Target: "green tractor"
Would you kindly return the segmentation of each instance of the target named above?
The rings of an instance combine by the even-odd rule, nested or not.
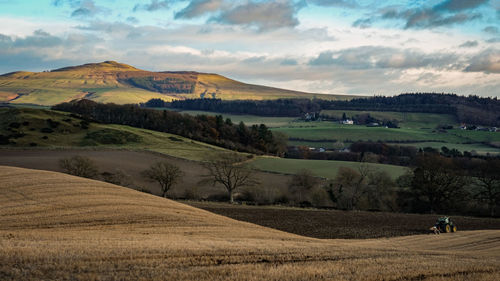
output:
[[[441,232],[449,233],[452,232],[456,232],[457,230],[457,228],[455,224],[451,221],[449,217],[440,217],[437,221],[435,225],[435,229],[436,228]]]

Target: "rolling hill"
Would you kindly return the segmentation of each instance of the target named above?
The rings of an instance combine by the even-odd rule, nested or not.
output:
[[[52,172],[0,166],[0,279],[5,280],[425,280],[498,280],[500,273],[498,266],[500,255],[499,231],[473,231],[439,235],[421,235],[387,239],[347,240],[323,240],[303,237],[227,218],[169,200],[114,185]]]
[[[132,66],[112,61],[107,61],[100,63],[93,63],[42,72],[31,72],[21,71],[9,73],[0,76],[0,102],[45,105],[51,105],[76,99],[85,98],[100,102],[111,102],[119,104],[146,102],[154,97],[168,101],[178,99],[207,97],[208,98],[237,99],[265,99],[288,98],[310,98],[317,96],[327,99],[346,99],[350,96],[321,95],[243,83],[215,74],[192,72],[152,72],[138,69]]]

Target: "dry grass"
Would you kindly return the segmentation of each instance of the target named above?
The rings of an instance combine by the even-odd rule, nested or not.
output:
[[[67,279],[76,280],[328,280],[500,280],[500,231],[462,232],[441,236],[425,235],[398,238],[366,240],[323,240],[307,238],[237,221],[168,200],[113,185],[57,173],[0,166],[0,280],[15,280]]]

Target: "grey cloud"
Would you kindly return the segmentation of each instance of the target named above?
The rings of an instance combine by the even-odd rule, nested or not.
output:
[[[359,19],[355,21],[352,25],[354,27],[358,27],[363,29],[368,28],[372,25],[372,19],[368,18],[364,18],[366,19]]]
[[[86,0],[79,2],[79,7],[72,12],[71,17],[92,17],[99,13],[103,12],[104,10],[103,8],[96,6],[93,0]]]
[[[473,72],[496,73],[500,73],[500,50],[494,49],[488,49],[471,58],[469,61],[469,65],[466,67],[464,71],[469,72]]]
[[[80,0],[55,0],[51,3],[55,6],[62,6],[67,3],[68,4],[73,7],[75,7],[79,5],[80,4]]]
[[[390,68],[400,69],[421,68],[430,67],[439,69],[448,68],[456,68],[457,55],[451,54],[445,54],[439,53],[427,54],[416,51],[408,50],[401,50],[393,48],[372,46],[357,47],[359,48],[346,49],[334,52],[328,51],[320,53],[317,58],[313,59],[308,63],[311,65],[336,65],[352,69]]]
[[[494,26],[488,26],[483,29],[484,32],[492,34],[498,34],[500,33],[498,27]]]
[[[392,18],[397,19],[402,19],[406,21],[405,27],[406,29],[413,28],[431,28],[441,26],[451,25],[459,23],[463,23],[469,21],[481,18],[481,14],[475,13],[467,13],[469,14],[462,13],[450,15],[442,15],[431,9],[427,9],[423,10],[410,10],[404,11],[399,13],[395,11],[391,11],[387,12],[383,15],[383,18],[388,19]]]
[[[251,57],[243,60],[243,62],[248,63],[259,63],[265,61],[266,57],[264,56],[254,56],[256,57]]]
[[[500,41],[500,37],[493,37],[495,38],[491,38],[485,41],[488,43],[499,43]]]
[[[168,0],[162,1],[154,0],[150,0],[152,1],[148,4],[136,4],[133,9],[134,12],[141,10],[143,10],[150,11],[150,12],[159,10],[164,9],[168,9],[169,5],[169,1]]]
[[[331,65],[336,63],[336,60],[332,58],[334,53],[330,51],[326,51],[320,53],[317,58],[313,59],[308,63],[311,65],[317,66],[326,65]]]
[[[19,47],[23,48],[28,47],[41,47],[39,48],[58,46],[56,45],[61,45],[62,41],[59,37],[53,36],[46,32],[42,30],[36,30],[33,34],[24,38],[20,38],[12,42],[14,47]]]
[[[307,3],[309,3],[321,6],[337,6],[341,7],[354,8],[359,6],[357,2],[356,1],[342,0],[308,0]]]
[[[482,5],[488,2],[488,0],[447,0],[440,4],[437,5],[432,9],[437,10],[458,11],[460,11],[477,8],[477,7]]]
[[[175,19],[181,18],[185,18],[189,19],[204,15],[204,14],[216,11],[220,9],[223,3],[223,0],[192,0],[188,5],[188,6],[183,9],[175,14]]]
[[[474,9],[486,3],[488,0],[448,0],[429,8],[399,10],[395,8],[383,10],[380,19],[400,19],[405,21],[405,29],[413,28],[417,29],[422,28],[430,28],[459,24],[482,18],[481,14],[477,12],[470,12]],[[471,11],[464,12],[469,9]]]
[[[131,17],[127,17],[126,20],[126,21],[130,23],[135,24],[139,23],[139,20],[135,17],[129,16]]]
[[[65,38],[55,36],[48,33],[42,30],[35,30],[32,35],[27,36],[23,38],[14,38],[1,34],[0,35],[0,49],[2,48],[6,49],[11,48],[15,48],[14,51],[17,49],[40,49],[56,47],[61,46],[70,47],[83,45],[89,43],[93,43],[100,42],[103,40],[96,36],[92,35],[74,34],[70,34]]]
[[[249,2],[245,4],[237,6],[231,9],[224,11],[218,16],[211,19],[213,21],[226,24],[232,24],[248,26],[254,26],[261,30],[275,29],[285,27],[294,27],[300,23],[296,17],[296,12],[303,6],[299,5],[296,5],[290,2],[274,2]]]
[[[280,65],[287,66],[291,66],[298,65],[298,64],[297,60],[288,58],[283,60],[282,60],[280,64]]]
[[[76,62],[81,63],[93,55],[93,43],[100,42],[103,40],[93,35],[75,34],[70,34],[65,37],[58,37],[50,34],[42,30],[37,30],[31,35],[21,38],[15,38],[0,34],[0,61],[3,61],[0,65],[0,72],[8,72],[20,70],[42,70],[71,65]],[[58,54],[55,58],[53,53],[59,53],[60,50],[63,54],[60,58]]]
[[[478,42],[475,40],[473,41],[467,41],[460,45],[459,46],[459,47],[464,48],[469,48],[478,46]]]

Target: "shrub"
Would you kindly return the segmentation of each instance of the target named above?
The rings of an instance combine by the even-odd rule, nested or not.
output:
[[[106,172],[101,173],[101,178],[106,182],[122,186],[130,187],[133,186],[133,182],[132,177],[121,170],[120,169],[116,169],[113,173],[105,171]]]
[[[66,173],[77,176],[88,178],[96,178],[98,173],[97,167],[93,161],[90,158],[82,156],[76,155],[69,158],[60,159],[59,164],[60,168]]]
[[[87,133],[85,137],[85,141],[93,141],[100,144],[125,144],[131,142],[139,142],[143,139],[141,137],[135,134],[129,132],[110,129],[105,129]]]

